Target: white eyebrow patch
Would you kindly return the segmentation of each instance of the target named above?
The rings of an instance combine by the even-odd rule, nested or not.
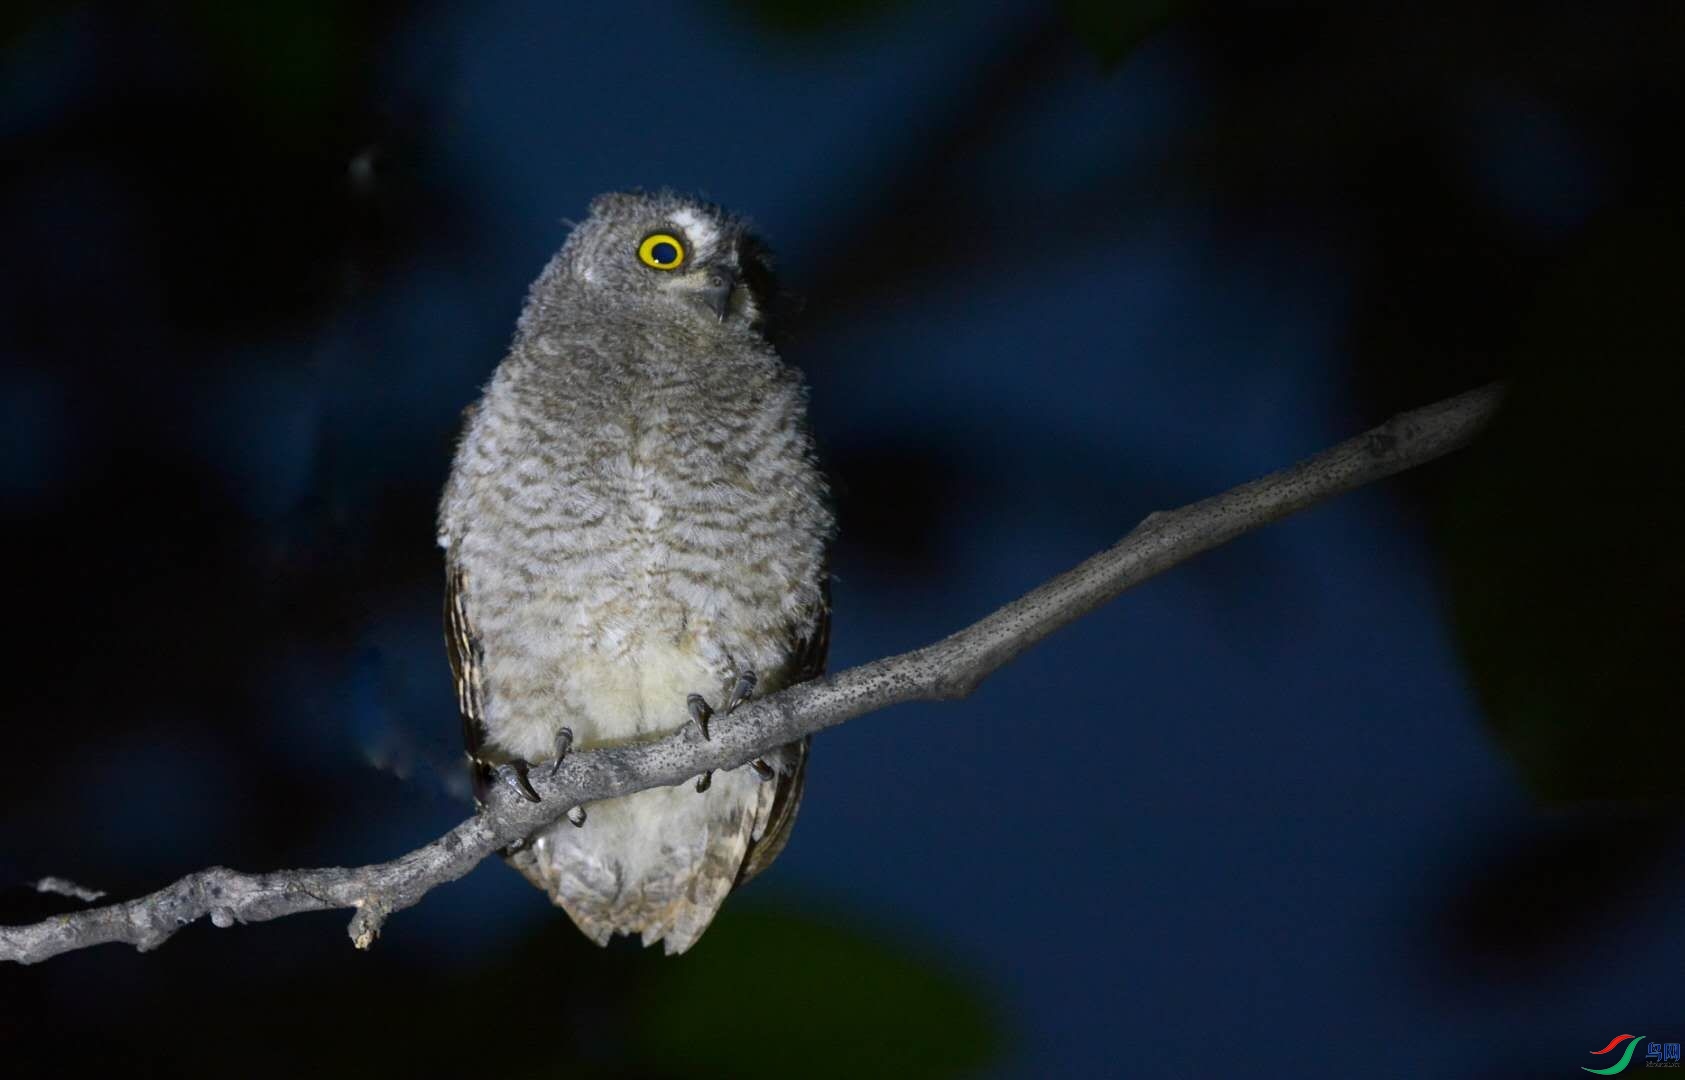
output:
[[[692,255],[696,258],[705,258],[713,253],[713,249],[718,242],[719,236],[713,224],[690,209],[686,208],[677,211],[671,215],[671,222],[684,231],[694,250]]]

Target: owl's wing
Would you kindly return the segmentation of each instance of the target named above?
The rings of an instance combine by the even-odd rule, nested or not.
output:
[[[788,841],[801,801],[804,788],[810,736],[784,746],[785,762],[777,781],[771,799],[771,805],[766,811],[763,831],[752,839],[733,886],[740,886],[768,867],[782,851]],[[763,824],[758,813],[756,825]]]
[[[758,813],[750,843],[735,884],[741,885],[769,866],[781,852],[787,842],[802,799],[811,736],[783,746],[785,760],[764,817]],[[811,632],[799,645],[792,684],[815,678],[824,672],[829,650],[831,618],[829,574],[827,569],[823,578],[820,614]]]
[[[484,717],[483,650],[469,620],[465,604],[464,575],[452,548],[446,556],[447,578],[445,609],[445,637],[458,697],[464,744],[468,756],[476,804],[484,805],[491,780],[490,766],[482,757],[481,752],[485,739]]]

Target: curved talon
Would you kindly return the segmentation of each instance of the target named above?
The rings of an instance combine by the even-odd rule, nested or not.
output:
[[[536,803],[543,801],[531,785],[529,778],[530,764],[524,760],[516,759],[500,767],[498,771],[503,781],[525,800]]]
[[[699,793],[707,792],[711,785],[712,770],[708,770],[699,776],[695,783],[695,791]]]
[[[707,724],[714,711],[700,694],[692,693],[687,696],[687,709],[692,723],[704,741],[710,739]]]
[[[565,757],[572,745],[574,736],[571,728],[564,726],[558,732],[555,743],[555,757],[548,773],[549,779],[554,779]]]
[[[739,674],[733,687],[723,712],[728,715],[743,703],[752,693],[758,682],[758,677],[753,670],[745,670]]]
[[[750,763],[754,769],[759,780],[763,782],[769,781],[773,779],[775,775],[773,768],[763,759],[757,758]]]
[[[569,822],[576,827],[583,827],[586,821],[586,812],[582,806],[575,806],[568,810],[567,815]]]

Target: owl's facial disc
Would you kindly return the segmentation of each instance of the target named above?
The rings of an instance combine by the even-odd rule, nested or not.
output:
[[[647,233],[636,248],[638,262],[660,277],[659,288],[668,294],[711,313],[717,321],[724,322],[730,310],[733,292],[739,281],[732,250],[718,250],[720,238],[717,231],[687,210],[673,216],[674,223]],[[691,251],[688,237],[699,230],[701,234],[695,251]],[[685,226],[676,225],[681,218]],[[703,258],[700,264],[694,256]]]

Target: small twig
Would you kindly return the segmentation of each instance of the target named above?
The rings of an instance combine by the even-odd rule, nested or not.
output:
[[[357,948],[369,948],[389,915],[414,904],[433,887],[457,879],[493,853],[557,819],[572,807],[743,765],[781,745],[899,702],[963,698],[990,674],[1053,632],[1151,576],[1307,506],[1432,460],[1468,443],[1497,410],[1502,388],[1493,385],[1408,413],[1289,468],[1179,509],[1154,513],[1114,546],[959,632],[929,646],[795,686],[713,718],[707,741],[686,739],[684,730],[655,742],[571,753],[554,775],[535,771],[531,780],[544,801],[533,805],[498,787],[486,809],[433,842],[392,861],[355,868],[330,868],[246,874],[220,868],[205,869],[140,899],[57,916],[29,926],[0,927],[0,959],[28,963],[96,944],[124,941],[144,951],[161,944],[182,927],[206,915],[219,927],[332,908],[356,909],[349,931]]]
[[[91,903],[107,895],[104,891],[85,887],[64,878],[49,876],[32,883],[38,893],[59,895]]]

